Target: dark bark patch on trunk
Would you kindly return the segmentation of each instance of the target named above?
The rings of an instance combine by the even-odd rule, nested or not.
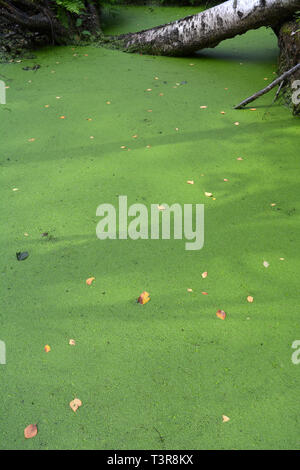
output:
[[[298,32],[299,24],[295,21],[288,21],[290,22],[283,23],[277,32],[278,36],[278,42],[280,50],[279,61],[279,75],[290,69],[294,66],[300,63],[300,33]],[[292,109],[294,115],[300,115],[300,104],[296,104],[292,102],[292,95],[295,90],[292,89],[293,82],[300,79],[300,71],[298,71],[287,80],[282,89],[284,98],[286,102]]]

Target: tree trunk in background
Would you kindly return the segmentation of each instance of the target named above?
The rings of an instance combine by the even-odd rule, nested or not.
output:
[[[295,21],[291,21],[282,24],[278,32],[276,30],[280,50],[279,63],[279,74],[280,74],[300,63],[300,33],[296,31],[300,30],[300,24]],[[293,113],[296,115],[300,115],[300,104],[292,103],[292,94],[295,90],[292,89],[292,84],[298,79],[300,84],[300,71],[297,72],[287,80],[286,80],[282,89],[285,100],[293,109]]]
[[[200,13],[175,21],[171,23],[135,33],[130,33],[111,38],[104,39],[105,42],[113,46],[129,52],[141,52],[156,55],[163,55],[178,56],[187,55],[200,49],[214,47],[224,40],[246,32],[251,29],[256,29],[262,26],[273,26],[291,17],[294,12],[300,9],[300,0],[230,0]]]

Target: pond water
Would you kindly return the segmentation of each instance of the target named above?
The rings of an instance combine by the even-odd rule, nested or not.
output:
[[[6,343],[7,365],[0,365],[1,392],[2,448],[101,448],[106,449],[299,448],[297,409],[300,372],[291,360],[291,343],[300,337],[298,309],[299,273],[299,122],[280,101],[272,104],[275,90],[253,104],[254,110],[234,111],[232,106],[272,81],[276,72],[278,52],[276,38],[270,29],[260,28],[189,57],[175,58],[133,55],[97,47],[50,47],[34,53],[37,58],[0,66],[0,79],[5,81],[7,104],[0,106],[1,201],[5,202],[2,213],[2,285],[4,298],[0,315],[0,339]],[[96,236],[96,208],[104,202],[117,206],[119,195],[127,195],[129,204],[205,204],[205,244],[201,251],[185,251],[184,240],[98,240]],[[198,8],[165,8],[130,7],[118,9],[105,20],[107,35],[148,28],[197,12]],[[39,424],[39,435],[24,444],[23,429],[32,422]],[[144,306],[135,303],[141,292],[147,290],[152,300]],[[83,405],[75,416],[68,403],[77,396]],[[29,258],[17,262],[15,252],[28,251]],[[215,317],[218,308],[227,311],[225,322]],[[96,278],[90,287],[84,282],[91,276]],[[230,422],[222,424],[222,413],[230,417]],[[22,69],[39,64],[37,71]],[[52,347],[47,355],[43,348],[47,343]],[[70,337],[77,341],[74,347],[68,345]],[[201,273],[208,271],[208,277],[202,280]],[[246,302],[250,294],[255,302]]]

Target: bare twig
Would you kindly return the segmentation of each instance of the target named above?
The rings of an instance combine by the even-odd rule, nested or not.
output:
[[[277,100],[280,93],[282,87],[284,83],[284,79],[280,84],[277,91],[273,101],[274,104],[276,100]]]
[[[298,64],[289,70],[284,73],[266,87],[263,89],[254,94],[240,103],[233,108],[236,109],[240,109],[252,102],[261,96],[265,94],[271,90],[277,85],[284,81],[285,80],[291,75],[295,73],[296,71],[300,69],[300,63],[298,63]]]

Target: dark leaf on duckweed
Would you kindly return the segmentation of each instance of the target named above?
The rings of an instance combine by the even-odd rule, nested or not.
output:
[[[17,252],[16,255],[18,261],[21,261],[27,259],[29,255],[29,253],[25,251],[26,252]]]
[[[187,81],[183,81],[179,84],[184,85],[188,83]]]
[[[43,237],[47,237],[48,236],[48,232],[44,232],[40,235]]]

